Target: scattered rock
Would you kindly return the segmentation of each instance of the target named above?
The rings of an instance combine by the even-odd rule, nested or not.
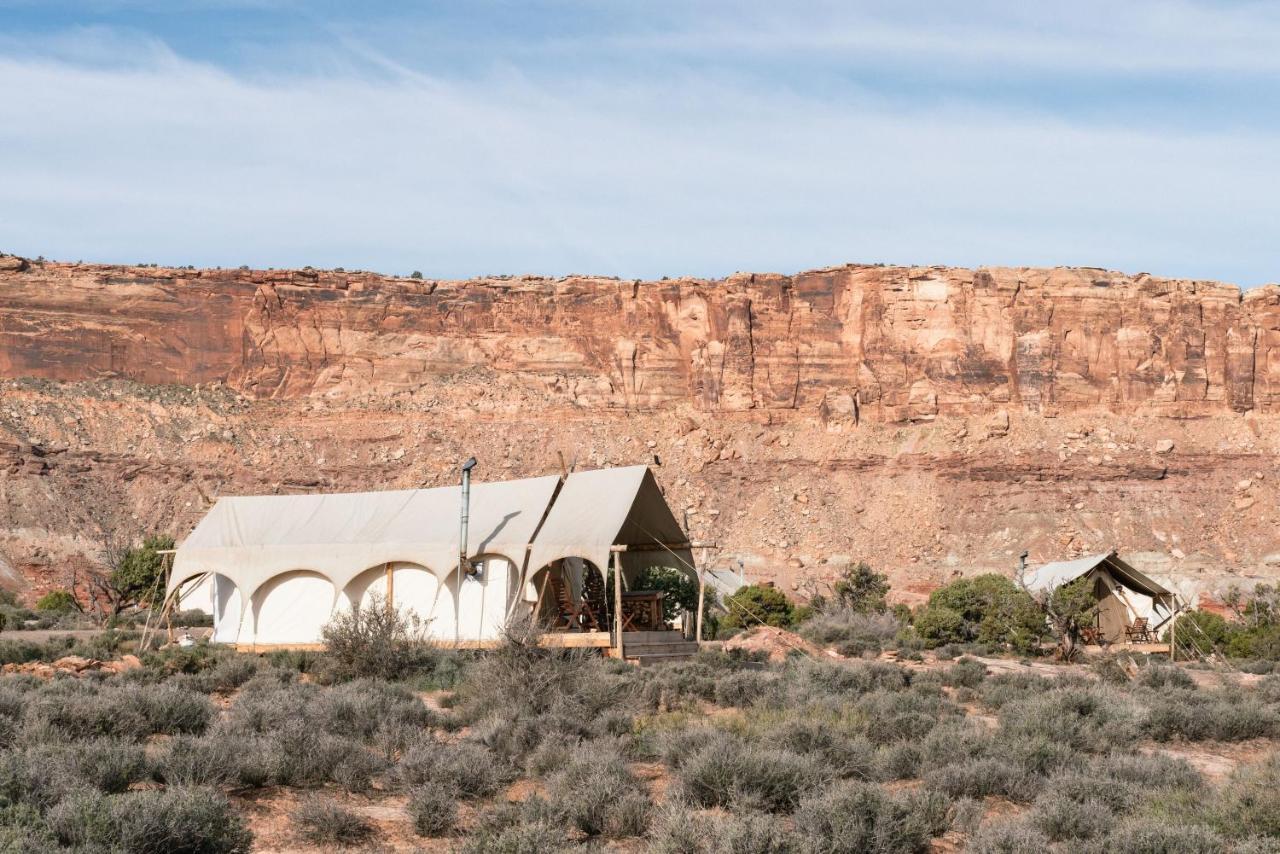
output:
[[[988,438],[994,438],[1002,437],[1008,434],[1010,422],[1009,414],[1006,410],[1002,409],[996,412],[991,416],[986,425]]]
[[[1172,451],[1174,447],[1174,440],[1166,438],[1157,441],[1154,447],[1154,452],[1158,454],[1166,454]]]

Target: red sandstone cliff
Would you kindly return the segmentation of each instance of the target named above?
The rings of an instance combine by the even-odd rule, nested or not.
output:
[[[47,579],[77,553],[93,554],[93,530],[106,525],[185,529],[217,492],[397,486],[447,479],[455,459],[477,448],[491,477],[553,471],[558,449],[586,464],[660,460],[664,480],[697,531],[724,546],[713,558],[784,579],[819,577],[841,559],[870,557],[908,584],[926,587],[955,571],[1007,567],[1023,545],[1042,557],[1112,546],[1144,554],[1155,569],[1208,577],[1267,572],[1277,559],[1274,471],[1280,439],[1280,286],[1241,292],[1230,286],[1081,269],[963,269],[850,266],[788,276],[739,274],[720,281],[509,278],[440,282],[331,271],[192,270],[59,264],[0,259],[0,525],[3,554],[34,578]]]

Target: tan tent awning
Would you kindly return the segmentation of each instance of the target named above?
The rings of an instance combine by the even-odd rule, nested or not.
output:
[[[686,535],[673,515],[650,470],[645,466],[628,467],[578,472],[569,475],[533,543],[528,569],[533,572],[560,558],[577,557],[591,561],[601,572],[608,568],[611,546],[619,545],[662,552],[662,543],[681,555],[680,563],[691,566],[692,560],[685,543]],[[628,556],[626,568],[638,567],[640,560]]]

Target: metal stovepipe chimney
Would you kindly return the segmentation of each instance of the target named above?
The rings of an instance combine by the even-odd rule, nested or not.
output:
[[[470,490],[470,478],[471,470],[476,466],[477,460],[471,456],[461,467],[461,499],[460,522],[459,557],[459,568],[462,573],[471,574],[472,568],[467,554]]]

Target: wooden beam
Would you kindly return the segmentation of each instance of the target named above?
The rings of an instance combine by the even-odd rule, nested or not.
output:
[[[700,568],[697,572],[699,585],[698,590],[697,610],[696,619],[696,641],[700,644],[703,638],[703,620],[705,597],[705,580],[704,573]]]
[[[620,660],[624,660],[624,651],[622,623],[622,582],[620,570],[620,555],[617,551],[610,556],[613,564],[614,588],[614,599],[616,642],[617,656]]]

